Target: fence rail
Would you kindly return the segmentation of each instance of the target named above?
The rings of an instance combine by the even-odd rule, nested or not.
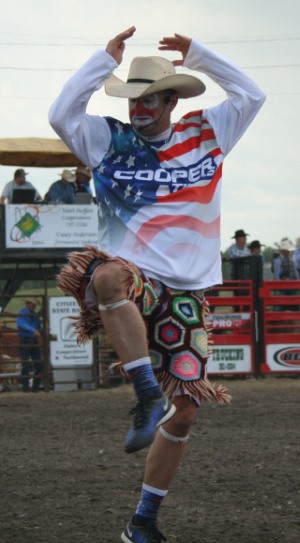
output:
[[[273,373],[280,374],[300,374],[300,281],[257,281],[249,279],[224,281],[223,285],[217,286],[206,293],[211,311],[207,321],[213,333],[212,353],[208,362],[208,373],[214,375],[260,375]],[[5,309],[0,314],[0,382],[10,386],[20,383],[22,363],[20,355],[20,341],[16,327],[16,313]],[[104,334],[94,340],[90,364],[91,368],[89,376],[69,373],[69,377],[64,377],[61,383],[75,383],[77,388],[90,384],[94,387],[105,386],[113,386],[123,380],[113,369],[112,363],[116,361],[116,356]],[[49,318],[48,297],[40,295],[40,313],[43,323],[44,334],[40,344],[43,388],[47,391],[53,388],[53,369],[50,359],[50,353],[52,337],[49,328]],[[29,372],[28,379],[32,379],[32,372]],[[16,295],[12,298],[24,298]]]

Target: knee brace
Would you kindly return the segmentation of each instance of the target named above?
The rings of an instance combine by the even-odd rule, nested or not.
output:
[[[125,299],[115,302],[106,305],[98,304],[98,309],[101,311],[108,311],[119,308],[120,307],[130,302],[130,300],[126,299]]]
[[[182,437],[175,436],[169,433],[161,426],[159,428],[160,433],[164,436],[162,437],[164,437],[169,440],[176,443],[185,443],[188,441],[189,437],[189,435]]]

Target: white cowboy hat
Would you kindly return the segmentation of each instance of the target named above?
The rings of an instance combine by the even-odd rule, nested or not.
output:
[[[25,300],[26,303],[30,303],[36,305],[37,305],[37,300],[34,298],[30,297],[26,297]]]
[[[179,98],[187,98],[197,96],[201,94],[205,91],[205,86],[203,82],[194,76],[181,74],[177,74],[174,65],[168,60],[162,57],[157,56],[137,57],[132,60],[129,71],[128,77],[126,82],[113,75],[105,81],[105,93],[112,96],[127,98],[136,98],[157,92],[170,89],[175,90]]]
[[[71,183],[75,182],[76,181],[76,177],[75,173],[74,173],[69,170],[65,169],[60,175],[61,175],[61,178]]]
[[[90,169],[88,167],[84,166],[78,166],[75,173],[80,173],[84,175],[89,178],[93,177],[92,176],[92,173]]]
[[[280,242],[279,249],[281,250],[292,251],[294,248],[290,243],[288,240],[283,240]]]

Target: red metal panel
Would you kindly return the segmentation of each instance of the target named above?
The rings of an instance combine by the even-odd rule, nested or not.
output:
[[[255,320],[253,300],[253,282],[249,280],[239,280],[237,281],[225,281],[223,285],[215,287],[211,293],[208,291],[206,297],[209,302],[211,311],[208,321],[212,329],[212,336],[213,342],[211,355],[208,362],[208,374],[212,375],[235,374],[250,374],[254,373],[254,358],[253,337],[255,333]]]
[[[300,281],[292,280],[288,281],[265,281],[260,291],[263,302],[264,354],[264,359],[260,369],[262,373],[274,373],[278,374],[289,373],[296,373],[300,372]]]

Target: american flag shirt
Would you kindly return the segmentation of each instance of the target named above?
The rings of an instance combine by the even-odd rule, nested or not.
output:
[[[223,159],[235,145],[254,118],[265,100],[265,95],[256,84],[241,70],[228,60],[193,39],[184,62],[184,67],[204,73],[225,91],[227,98],[209,109],[190,112],[173,125],[170,138],[159,146],[151,143],[137,134],[130,125],[113,118],[87,113],[87,107],[92,95],[104,85],[105,81],[119,65],[104,49],[97,50],[86,62],[66,83],[49,111],[49,123],[65,143],[84,164],[92,169],[99,208],[99,247],[103,250],[130,260],[140,267],[146,276],[160,280],[172,288],[185,290],[204,289],[222,282],[220,251],[220,205],[222,166]]]
[[[203,288],[210,284],[213,270],[213,280],[220,281],[220,213],[219,209],[221,176],[223,155],[217,143],[213,129],[200,111],[195,111],[184,116],[174,125],[170,139],[158,148],[136,134],[130,124],[125,124],[115,119],[107,118],[112,136],[110,148],[98,167],[93,172],[96,194],[99,204],[99,246],[112,254],[121,256],[133,262],[143,270],[147,275],[167,283],[176,288]]]

